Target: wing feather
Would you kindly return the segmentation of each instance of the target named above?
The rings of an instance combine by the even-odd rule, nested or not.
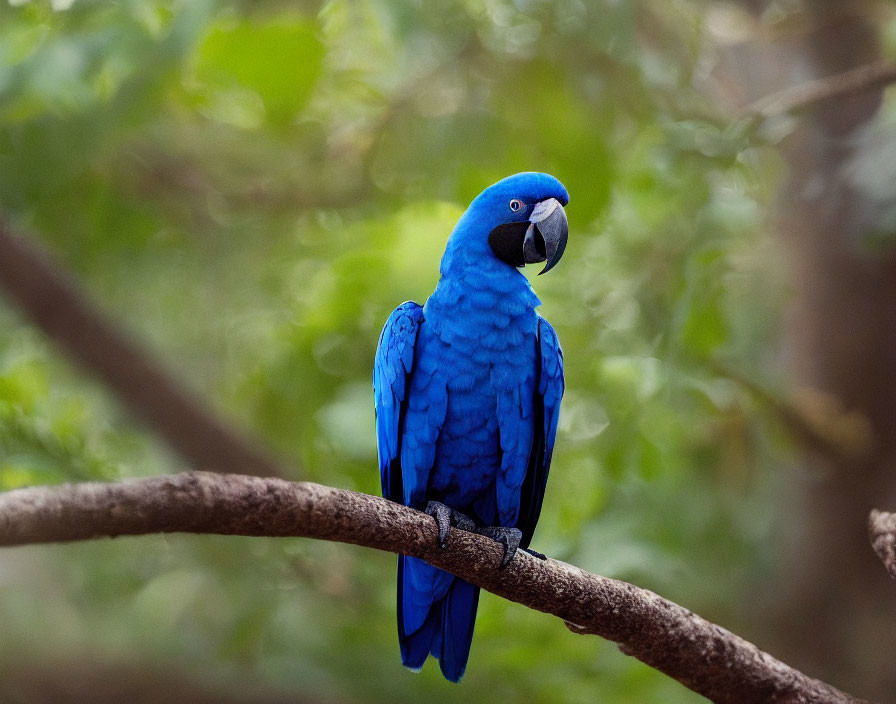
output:
[[[401,452],[400,432],[402,419],[406,409],[411,373],[414,367],[415,349],[419,329],[423,319],[423,308],[412,300],[397,307],[390,316],[381,333],[374,362],[373,383],[375,401],[378,453],[383,497],[398,502],[403,502],[403,492],[400,456]]]
[[[534,418],[535,428],[526,475],[522,485],[519,517],[516,525],[523,533],[521,544],[524,548],[529,545],[540,514],[552,457],[559,417],[560,404],[564,391],[563,354],[555,331],[547,321],[539,315],[538,336],[538,381],[534,401]]]

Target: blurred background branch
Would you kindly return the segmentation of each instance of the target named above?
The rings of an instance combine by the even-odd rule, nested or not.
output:
[[[273,458],[231,424],[217,416],[207,404],[178,381],[147,351],[141,348],[86,296],[77,283],[34,240],[14,236],[6,222],[0,219],[0,287],[21,312],[76,363],[102,381],[118,400],[192,465],[213,468],[217,471],[270,476],[285,475],[284,471]]]
[[[833,75],[788,87],[754,101],[744,111],[745,116],[768,118],[803,109],[823,102],[845,98],[855,93],[878,88],[896,81],[896,63],[882,60]]]
[[[711,365],[723,376],[731,379],[746,390],[778,417],[795,441],[805,446],[807,452],[819,455],[827,461],[843,466],[865,460],[875,451],[876,442],[870,422],[858,412],[847,412],[839,403],[837,398],[809,387],[791,390],[786,397],[764,387],[756,380],[752,379],[716,360],[711,360]]]

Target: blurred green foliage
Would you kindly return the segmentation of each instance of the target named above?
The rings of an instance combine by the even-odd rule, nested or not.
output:
[[[778,255],[761,228],[779,171],[773,155],[722,116],[695,86],[708,58],[702,3],[519,0],[263,2],[73,1],[0,4],[0,206],[21,229],[36,233],[78,275],[97,301],[213,405],[259,435],[307,479],[377,493],[370,371],[379,329],[394,306],[432,291],[446,237],[468,201],[490,182],[519,170],[551,171],[569,187],[571,239],[561,267],[534,283],[565,348],[569,387],[536,548],[592,571],[635,581],[736,628],[738,600],[773,559],[763,543],[773,521],[776,473],[786,450],[766,411],[720,370],[720,363],[772,386],[778,381],[776,334],[783,289]],[[0,556],[0,655],[40,658],[80,652],[169,663],[219,682],[251,681],[346,701],[691,702],[701,699],[597,639],[574,636],[555,619],[485,595],[467,676],[460,687],[446,684],[432,665],[416,676],[401,668],[394,628],[394,558],[352,547],[303,541],[170,536],[7,551]],[[9,308],[0,307],[0,487],[66,481],[175,472],[184,467]]]

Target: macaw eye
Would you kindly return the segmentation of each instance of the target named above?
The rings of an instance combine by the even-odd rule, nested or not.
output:
[[[512,212],[516,212],[520,210],[523,206],[523,202],[518,199],[513,199],[509,201],[509,206]]]

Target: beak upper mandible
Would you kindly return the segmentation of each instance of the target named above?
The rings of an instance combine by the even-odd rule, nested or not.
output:
[[[527,231],[524,241],[524,251],[527,261],[532,254],[532,261],[541,261],[546,260],[546,266],[539,274],[544,274],[556,265],[564,253],[568,238],[568,222],[564,209],[556,199],[551,198],[540,202],[534,207],[529,219],[532,224]],[[533,229],[537,229],[543,242],[538,242]],[[543,244],[543,250],[539,251],[538,244]],[[534,255],[541,255],[535,260]]]

